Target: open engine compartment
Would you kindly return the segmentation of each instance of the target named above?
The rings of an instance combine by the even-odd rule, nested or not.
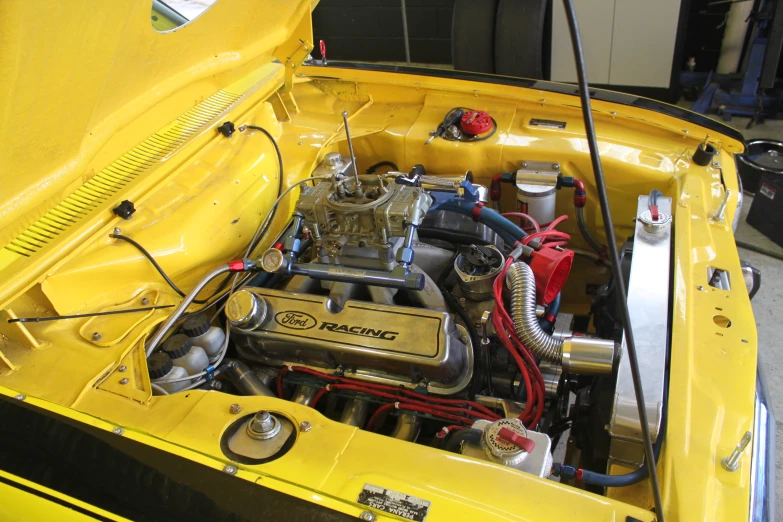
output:
[[[637,469],[643,462],[640,430],[648,428],[659,451],[665,428],[667,361],[671,314],[676,206],[672,204],[689,174],[706,196],[723,191],[721,168],[688,163],[704,136],[689,137],[686,151],[672,129],[618,116],[612,104],[596,104],[618,238],[622,237],[629,297],[643,321],[649,426],[640,427],[617,324],[611,276],[603,257],[604,237],[576,106],[543,101],[532,89],[518,90],[517,97],[475,94],[470,88],[443,93],[407,83],[390,90],[379,84],[354,82],[343,78],[299,77],[290,95],[264,98],[246,112],[230,116],[235,129],[226,136],[211,129],[210,141],[149,196],[136,201],[136,215],[100,233],[11,305],[18,317],[94,313],[150,307],[144,314],[76,318],[73,322],[27,324],[36,339],[66,345],[80,379],[62,383],[34,382],[27,389],[84,411],[95,411],[98,391],[130,404],[127,423],[158,434],[173,430],[190,409],[186,400],[203,395],[235,402],[212,423],[202,414],[216,456],[251,467],[285,460],[316,421],[301,421],[303,408],[243,406],[246,397],[276,397],[313,410],[328,431],[337,422],[440,453],[458,454],[544,478],[556,471],[566,481],[604,495],[603,476]],[[478,108],[491,116],[494,128],[486,141],[438,137],[426,146],[429,135],[454,108]],[[138,249],[140,245],[188,295],[183,302]],[[13,384],[25,382],[26,365],[3,379]],[[208,359],[202,366],[189,361],[197,346]],[[40,367],[50,368],[58,363],[42,349]],[[725,143],[714,142],[721,157],[731,157]],[[565,451],[552,458],[559,441]]]

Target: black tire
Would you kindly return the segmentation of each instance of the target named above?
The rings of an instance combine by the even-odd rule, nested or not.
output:
[[[455,69],[474,72],[494,73],[494,55],[495,35],[494,31],[497,7],[497,0],[456,0],[454,5],[452,25],[452,58]]]
[[[544,63],[545,49],[544,42],[545,26],[548,0],[499,0],[496,14],[494,56],[495,74],[534,79],[544,79]]]

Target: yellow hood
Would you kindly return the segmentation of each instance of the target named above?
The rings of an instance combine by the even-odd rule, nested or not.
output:
[[[88,180],[115,157],[101,158],[101,150],[110,139],[121,139],[123,130],[132,125],[148,125],[152,130],[199,103],[224,86],[274,59],[302,23],[310,30],[310,14],[318,0],[219,0],[199,17],[172,32],[158,34],[151,25],[151,0],[38,2],[11,0],[0,3],[0,164],[4,181],[0,185],[0,245],[4,245],[63,199],[72,189]],[[171,95],[185,91],[191,96],[174,99]]]

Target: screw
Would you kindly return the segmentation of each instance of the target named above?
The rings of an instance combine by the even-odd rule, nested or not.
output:
[[[555,170],[559,170],[560,167],[559,164],[555,163],[552,166],[552,168]]]
[[[359,518],[363,521],[369,522],[373,522],[376,520],[376,516],[372,512],[366,511],[365,511],[361,513]]]
[[[689,132],[686,128],[684,131],[683,129],[683,133],[687,135]]]
[[[101,338],[101,334],[98,332],[94,332],[92,335],[92,340],[95,341],[99,341]]]
[[[238,414],[242,409],[240,405],[235,403],[236,404],[231,404],[229,411],[232,414]]]
[[[243,126],[238,127],[238,129],[240,132],[244,132],[246,130],[246,126],[242,125]]]
[[[298,142],[299,147],[300,146],[303,145],[303,142]]]
[[[121,385],[124,385],[128,383],[129,381],[129,379],[127,378],[123,378],[119,381]]]
[[[722,164],[719,162],[713,162],[712,166],[715,168],[721,168]]]
[[[311,430],[312,428],[311,424],[307,421],[302,421],[299,426],[301,431],[303,432],[307,432]]]
[[[751,440],[751,432],[747,430],[737,445],[729,456],[721,460],[721,464],[724,469],[730,472],[735,472],[738,468],[738,461],[749,444]]]
[[[611,113],[609,113],[613,116],[616,116],[617,114],[617,112],[615,111],[611,111]]]
[[[117,427],[112,430],[114,434],[119,435],[123,435],[124,431],[124,429]]]
[[[230,465],[231,464],[227,465],[223,468],[223,472],[231,475],[235,475],[237,473],[237,469],[236,466]]]
[[[149,303],[149,302],[148,298],[144,297],[143,299],[142,297],[141,304],[144,305],[148,305]]]
[[[119,372],[125,372],[127,370],[127,366],[123,365],[121,365],[118,369]]]
[[[115,227],[113,230],[113,234],[116,235],[122,234],[121,233],[121,229],[119,227]]]
[[[701,286],[699,286],[696,288],[700,291],[704,291],[704,287],[700,285]]]
[[[16,400],[23,401],[27,398],[26,397],[24,394],[19,394],[14,397]]]

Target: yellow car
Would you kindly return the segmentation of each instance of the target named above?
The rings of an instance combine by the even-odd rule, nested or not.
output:
[[[0,5],[0,165],[4,174],[0,191],[0,518],[15,520],[269,520],[770,521],[774,519],[774,419],[757,365],[757,338],[750,300],[754,285],[738,257],[733,234],[742,197],[735,158],[745,150],[743,136],[717,121],[652,100],[577,86],[447,70],[329,62],[321,58],[311,32],[314,1],[221,0],[186,24],[165,3],[147,0],[48,3],[11,0]]]

